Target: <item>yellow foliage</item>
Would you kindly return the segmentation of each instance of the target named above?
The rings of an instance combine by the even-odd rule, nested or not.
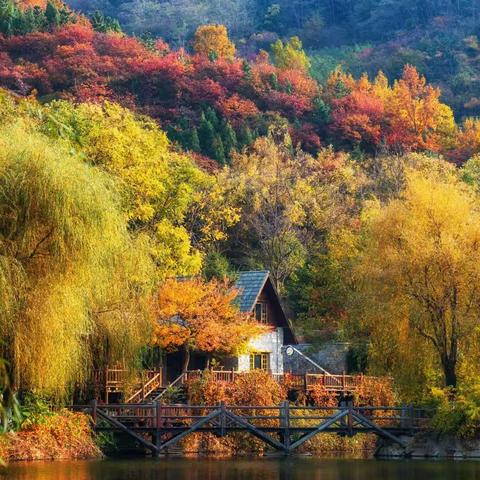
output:
[[[297,70],[303,72],[308,72],[310,68],[310,61],[303,49],[301,40],[298,37],[294,36],[285,44],[279,39],[273,44],[271,46],[272,53],[275,66],[283,70]]]
[[[55,101],[43,107],[31,99],[17,105],[17,115],[26,115],[35,128],[55,138],[61,137],[69,148],[75,149],[88,163],[98,166],[112,176],[123,197],[122,206],[127,215],[130,230],[145,237],[144,242],[150,242],[150,252],[157,266],[156,277],[160,280],[172,275],[189,275],[198,273],[201,266],[202,252],[216,242],[226,239],[226,230],[239,220],[238,213],[217,178],[202,171],[186,156],[174,151],[165,135],[152,120],[135,114],[113,103],[76,105],[63,101]],[[5,115],[12,109],[6,104]]]
[[[235,46],[228,36],[227,28],[223,25],[202,25],[197,28],[195,35],[193,48],[196,53],[208,57],[232,59],[235,55]]]
[[[440,373],[447,385],[456,385],[460,362],[468,362],[479,354],[475,344],[476,335],[471,335],[478,321],[480,293],[477,288],[480,277],[480,266],[477,260],[480,250],[480,212],[478,199],[472,189],[458,181],[454,175],[443,172],[427,175],[416,172],[408,172],[406,189],[400,197],[383,206],[376,203],[363,218],[363,230],[353,243],[353,249],[346,243],[343,249],[333,251],[337,258],[348,259],[357,293],[355,315],[369,334],[371,345],[370,357],[373,364],[379,371],[392,373],[401,380],[401,385],[413,384],[414,377],[425,385],[431,381],[437,381]]]

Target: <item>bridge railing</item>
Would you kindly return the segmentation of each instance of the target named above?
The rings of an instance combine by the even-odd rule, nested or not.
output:
[[[357,433],[372,433],[407,448],[407,444],[400,434],[414,432],[427,427],[430,414],[424,410],[415,409],[411,407],[382,406],[378,407],[308,407],[292,406],[286,401],[278,406],[232,406],[221,403],[217,405],[162,405],[158,402],[149,404],[130,404],[100,405],[95,402],[91,405],[73,407],[91,414],[94,427],[102,431],[121,431],[131,436],[139,443],[154,453],[158,453],[169,448],[193,433],[209,432],[221,436],[234,432],[243,432],[252,434],[274,449],[288,453],[293,452],[320,433],[328,432],[351,436]],[[149,441],[150,434],[154,442]]]
[[[376,407],[366,406],[342,407],[315,407],[293,406],[285,402],[278,406],[209,405],[162,405],[158,403],[146,404],[113,404],[107,405],[97,404],[86,406],[77,406],[73,409],[88,409],[95,418],[95,410],[100,410],[105,414],[132,428],[139,430],[160,429],[166,429],[170,431],[183,430],[203,419],[221,408],[245,420],[248,424],[266,431],[278,431],[286,426],[293,431],[296,430],[303,431],[331,418],[341,410],[348,410],[361,416],[381,428],[401,430],[409,429],[413,430],[424,429],[428,427],[433,411],[405,406],[380,406]]]

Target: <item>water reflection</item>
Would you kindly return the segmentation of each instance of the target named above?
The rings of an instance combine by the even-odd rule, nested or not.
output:
[[[232,461],[170,459],[148,460],[118,460],[79,462],[36,462],[13,465],[0,475],[12,480],[457,480],[480,480],[480,463],[472,462],[386,461],[333,459],[296,458],[283,459],[230,460]]]

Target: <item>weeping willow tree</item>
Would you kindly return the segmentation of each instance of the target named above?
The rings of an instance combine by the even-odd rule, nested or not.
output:
[[[145,344],[150,335],[145,305],[150,286],[147,279],[152,277],[145,242],[142,237],[132,238],[126,227],[127,223],[113,182],[110,177],[65,150],[58,144],[20,124],[0,129],[0,353],[9,363],[15,388],[41,390],[59,398],[67,396],[74,385],[84,385],[91,369],[114,361],[133,362],[141,346]]]

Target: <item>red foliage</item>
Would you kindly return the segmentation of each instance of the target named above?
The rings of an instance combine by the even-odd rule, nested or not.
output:
[[[254,116],[259,113],[259,111],[254,102],[248,99],[241,98],[236,92],[235,94],[217,103],[217,106],[220,112],[227,118],[235,122],[250,117]]]
[[[182,50],[172,52],[164,41],[157,41],[155,51],[150,51],[136,39],[115,33],[107,34],[95,32],[88,22],[78,24],[70,24],[49,32],[35,33],[13,37],[0,37],[0,84],[24,96],[35,90],[41,95],[57,92],[64,96],[82,101],[99,101],[109,98],[153,116],[164,122],[176,122],[180,116],[198,120],[198,113],[206,105],[212,106],[235,125],[263,113],[275,111],[291,120],[299,119],[313,110],[313,100],[319,94],[316,82],[301,72],[278,69],[261,56],[246,70],[243,60],[223,58],[213,61],[201,55],[190,55]],[[312,150],[319,144],[319,140],[312,127],[298,130],[298,140]]]
[[[360,143],[363,142],[374,146],[378,146],[382,138],[382,125],[385,121],[383,104],[381,100],[369,92],[361,91],[353,91],[351,94],[340,99],[333,100],[332,105],[332,130],[347,140]]]
[[[340,71],[334,72],[328,81],[324,93],[324,100],[330,105],[332,121],[330,127],[331,132],[348,142],[370,150],[375,150],[381,145],[396,151],[429,150],[439,152],[449,144],[454,133],[453,115],[450,109],[439,101],[440,91],[426,83],[425,77],[420,76],[414,67],[406,64],[402,78],[390,86],[382,73],[372,83],[365,74],[358,81]]]
[[[294,145],[299,145],[304,150],[310,152],[317,152],[322,146],[320,137],[316,133],[314,125],[306,123],[299,128],[291,129],[290,134]]]

